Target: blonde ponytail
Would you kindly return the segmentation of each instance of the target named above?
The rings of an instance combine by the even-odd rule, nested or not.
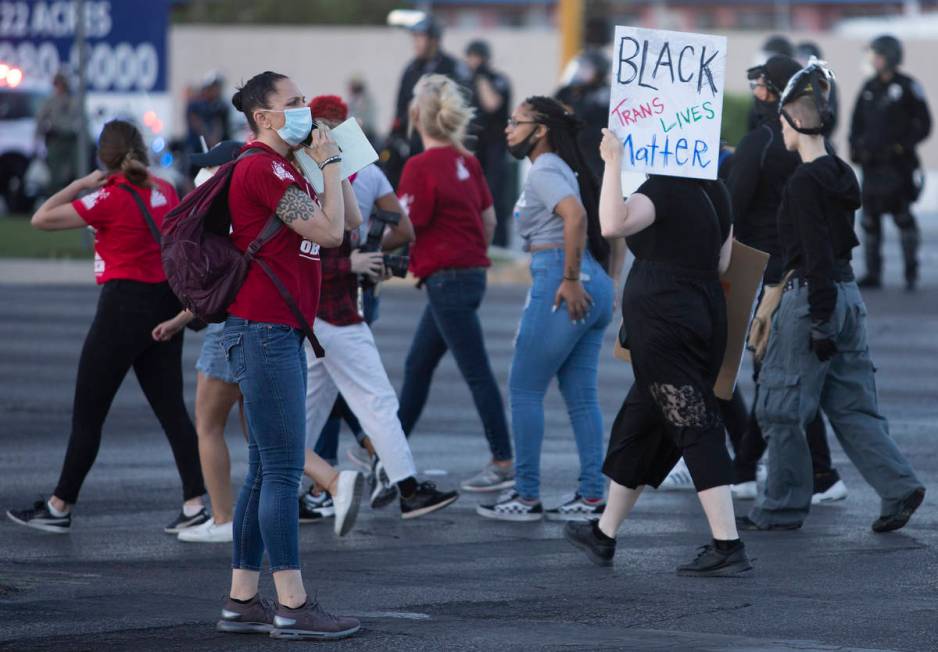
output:
[[[451,79],[442,75],[435,74],[422,76],[415,87],[410,109],[411,130],[416,120],[420,131],[434,139],[451,142],[459,147],[465,137],[468,126],[474,115],[474,111],[470,105],[462,89]]]

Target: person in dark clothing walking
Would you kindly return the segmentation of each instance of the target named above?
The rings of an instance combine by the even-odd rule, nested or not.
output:
[[[732,198],[735,238],[741,243],[769,253],[770,257],[763,279],[764,286],[774,286],[782,280],[783,262],[778,235],[777,214],[784,186],[801,161],[798,155],[785,149],[778,117],[778,101],[787,83],[801,68],[798,62],[787,56],[775,55],[763,65],[750,68],[748,74],[754,98],[763,118],[760,125],[745,135],[738,145],[727,183]],[[814,502],[827,502],[845,498],[847,493],[837,471],[833,469],[822,416],[818,413],[806,428],[814,469]],[[767,447],[753,413],[742,438],[733,442],[736,455],[734,463],[736,477],[732,492],[738,498],[756,498],[756,465]],[[734,396],[734,406],[737,412],[742,398]],[[757,361],[754,365],[754,380],[758,379],[759,365]]]
[[[409,111],[416,84],[425,75],[438,74],[448,77],[464,88],[469,88],[471,81],[471,73],[465,64],[442,50],[441,42],[443,30],[439,22],[432,16],[428,15],[409,28],[413,38],[415,57],[405,68],[400,82],[395,105],[394,119],[382,157],[385,172],[393,187],[397,187],[404,165],[408,158],[423,151],[423,147],[419,134],[410,125]]]
[[[759,379],[758,418],[769,445],[768,479],[750,515],[737,520],[741,530],[787,530],[800,528],[810,509],[812,488],[811,459],[803,430],[822,407],[847,455],[881,498],[881,515],[871,526],[875,533],[902,528],[923,500],[926,491],[888,433],[888,423],[879,413],[873,366],[866,337],[866,309],[851,270],[851,250],[859,244],[854,233],[854,213],[860,206],[860,191],[855,175],[847,164],[827,152],[823,135],[831,114],[826,100],[831,74],[822,64],[811,64],[792,78],[781,96],[780,109],[784,142],[789,151],[797,151],[802,161],[785,186],[778,216],[779,240],[784,258],[784,268],[791,271],[774,318]]]
[[[922,86],[912,78],[898,71],[903,55],[902,44],[893,36],[880,36],[870,43],[870,57],[876,75],[865,83],[856,101],[849,136],[851,160],[862,166],[864,211],[862,220],[867,274],[860,282],[860,287],[879,288],[882,284],[882,215],[891,214],[900,234],[907,290],[914,290],[918,280],[918,251],[920,244],[920,231],[910,208],[921,192],[919,159],[915,150],[930,134],[931,118]]]
[[[599,565],[612,564],[617,529],[630,513],[646,484],[657,488],[682,455],[691,474],[714,540],[703,548],[694,560],[677,568],[679,576],[732,576],[752,569],[737,532],[730,488],[733,471],[724,441],[724,429],[713,386],[719,371],[727,341],[726,304],[718,275],[729,267],[732,242],[731,205],[724,183],[653,175],[624,202],[622,198],[621,173],[622,141],[605,129],[601,153],[606,164],[599,210],[604,237],[624,237],[635,258],[622,298],[622,311],[635,379],[613,426],[603,472],[611,479],[607,506],[599,520],[565,525],[564,536]]]
[[[487,41],[475,40],[468,45],[466,51],[466,62],[472,73],[472,106],[476,111],[468,133],[476,138],[473,150],[481,165],[494,200],[497,221],[493,244],[502,247],[508,247],[511,206],[505,206],[508,174],[507,153],[504,131],[511,109],[511,85],[506,77],[490,67],[491,51]]]
[[[183,507],[178,517],[164,529],[172,535],[210,520],[201,500],[205,491],[200,466],[197,435],[184,403],[181,360],[183,343],[182,331],[162,343],[154,341],[151,334],[155,326],[179,313],[181,305],[168,285],[161,262],[158,229],[164,218],[179,202],[171,185],[150,175],[147,166],[147,150],[140,132],[128,122],[116,120],[105,125],[98,142],[98,157],[108,172],[96,171],[70,184],[48,199],[31,219],[35,228],[50,231],[91,227],[95,230],[95,276],[102,287],[96,313],[81,352],[72,415],[72,429],[59,481],[49,501],[39,501],[30,509],[7,511],[8,518],[19,524],[49,532],[68,533],[71,523],[71,509],[96,458],[105,421],[112,402],[128,372],[132,368],[169,441],[183,487]]]

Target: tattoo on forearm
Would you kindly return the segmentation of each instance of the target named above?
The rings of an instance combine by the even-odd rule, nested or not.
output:
[[[307,193],[295,186],[290,186],[286,191],[278,204],[276,212],[278,216],[285,224],[289,225],[298,219],[303,220],[310,220],[315,213],[316,207],[314,203]]]

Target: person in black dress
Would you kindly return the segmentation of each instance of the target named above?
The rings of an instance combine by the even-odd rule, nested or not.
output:
[[[738,537],[730,488],[734,472],[726,447],[724,429],[713,388],[726,348],[726,304],[718,275],[728,268],[732,241],[732,214],[730,198],[722,182],[660,176],[652,176],[624,202],[621,185],[622,142],[606,128],[600,149],[605,165],[599,212],[605,238],[625,237],[635,259],[623,293],[622,308],[626,345],[631,351],[635,380],[615,421],[603,470],[611,480],[607,507],[600,519],[565,526],[565,537],[600,565],[610,565],[615,551],[615,535],[646,485],[657,487],[683,455],[711,529],[713,541],[702,548],[694,560],[678,567],[678,575],[697,576],[735,575],[751,569],[744,545]]]

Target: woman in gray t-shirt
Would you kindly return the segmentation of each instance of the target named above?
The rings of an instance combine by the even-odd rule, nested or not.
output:
[[[540,451],[544,435],[543,398],[552,379],[556,376],[571,419],[580,460],[579,486],[572,499],[546,512],[548,519],[568,520],[602,513],[605,482],[601,470],[603,451],[603,424],[597,396],[597,368],[604,332],[611,320],[613,308],[613,284],[608,271],[611,258],[621,267],[621,255],[610,256],[610,245],[601,235],[598,217],[599,184],[586,166],[576,141],[581,122],[557,100],[545,97],[530,97],[514,110],[505,131],[510,153],[518,159],[527,157],[533,162],[514,211],[526,250],[531,253],[532,286],[521,318],[509,381],[510,402],[515,446],[515,490],[494,504],[478,506],[478,514],[490,518],[515,521],[537,521],[545,515],[539,496]]]

